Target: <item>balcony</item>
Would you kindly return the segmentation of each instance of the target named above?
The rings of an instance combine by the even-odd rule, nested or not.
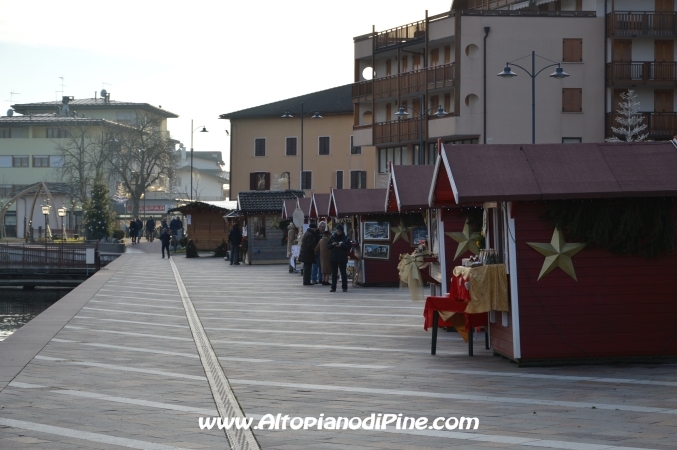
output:
[[[375,123],[373,126],[373,145],[392,143],[400,143],[406,141],[413,141],[420,140],[421,132],[420,128],[421,122],[419,118],[413,118],[411,119],[402,119],[394,121]],[[426,123],[424,119],[423,124],[425,130]]]
[[[380,32],[375,35],[374,51],[376,52],[411,44],[419,41],[423,42],[425,40],[426,28],[426,20],[419,21]]]
[[[643,132],[649,134],[648,139],[655,140],[668,140],[673,138],[677,133],[677,112],[639,112],[645,118],[642,123],[647,125],[647,129]],[[621,127],[615,120],[619,115],[616,113],[606,113],[606,137],[612,136],[612,127]]]
[[[607,36],[632,37],[642,36],[651,37],[673,37],[677,35],[677,13],[671,12],[616,12],[607,14]]]
[[[634,61],[632,62],[617,62],[607,63],[606,72],[606,80],[608,86],[621,87],[630,87],[642,85],[646,85],[656,87],[673,87],[677,86],[677,62],[638,62]]]
[[[448,64],[407,72],[401,74],[354,83],[352,87],[352,96],[354,101],[371,101],[372,97],[376,100],[384,98],[395,97],[399,94],[401,95],[423,93],[427,82],[428,89],[435,89],[453,86],[455,78],[455,63]]]

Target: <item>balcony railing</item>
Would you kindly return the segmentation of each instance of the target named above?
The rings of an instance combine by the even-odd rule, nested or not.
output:
[[[673,36],[677,35],[677,13],[671,12],[615,12],[607,14],[607,36]]]
[[[650,62],[652,61],[638,62],[634,61],[632,62],[613,62],[607,64],[606,73],[607,84],[613,86],[629,86],[642,85],[663,86],[670,87],[677,86],[677,62]]]
[[[677,133],[677,112],[641,112],[639,113],[644,119],[643,124],[647,124],[647,128],[643,133],[649,133],[649,139],[656,140],[665,140],[672,139]],[[620,114],[615,113],[607,113],[606,118],[606,136],[611,137],[613,133],[611,128],[622,126],[615,120]]]
[[[398,142],[419,140],[421,135],[421,122],[419,118],[414,118],[410,119],[402,119],[395,121],[375,123],[373,126],[373,144],[375,145]],[[423,121],[424,129],[426,125]]]
[[[419,21],[380,32],[375,35],[375,39],[374,48],[376,51],[391,47],[410,44],[413,41],[422,40],[425,38],[426,28],[426,20]]]
[[[455,65],[453,63],[407,72],[401,74],[365,81],[354,83],[352,87],[352,98],[364,101],[371,100],[372,96],[376,99],[394,97],[398,95],[398,88],[400,95],[425,92],[426,82],[429,89],[433,89],[453,86],[455,78]]]

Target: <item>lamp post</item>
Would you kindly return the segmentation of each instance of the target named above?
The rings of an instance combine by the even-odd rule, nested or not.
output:
[[[193,195],[193,137],[194,131],[200,128],[202,128],[201,133],[208,132],[208,131],[204,125],[196,128],[193,128],[193,120],[191,120],[191,138],[190,161],[190,171],[191,181],[190,200],[192,203]]]
[[[47,232],[48,228],[48,217],[50,212],[51,206],[49,205],[42,205],[41,208],[43,214],[45,219],[45,231],[44,229],[45,242],[47,242],[47,238],[48,236]]]
[[[394,114],[399,118],[408,116],[410,114],[405,110],[410,108],[412,112],[418,115],[419,119],[419,147],[418,164],[421,165],[425,164],[424,155],[425,154],[424,145],[423,124],[426,117],[431,110],[436,108],[432,107],[425,110],[417,111],[410,107],[400,107],[398,111]],[[434,116],[439,117],[449,114],[439,105],[437,110]],[[419,98],[419,104],[421,108],[424,104],[424,97],[422,94]]]
[[[304,120],[306,116],[312,114],[312,119],[321,119],[323,118],[318,111],[306,113],[304,111],[304,104],[302,101],[301,106],[301,111],[299,116],[301,120],[301,158],[300,188],[300,190],[303,190],[303,170],[304,148]],[[293,118],[292,111],[286,110],[284,114],[280,117],[285,118]]]
[[[61,217],[62,231],[62,244],[65,240],[65,237],[64,218],[66,214],[66,212],[65,208],[62,207],[57,210],[59,218],[60,217]]]
[[[532,144],[535,144],[535,78],[546,69],[550,67],[557,66],[556,71],[548,76],[557,79],[562,79],[569,76],[561,67],[561,63],[556,63],[548,65],[536,72],[535,67],[535,57],[537,56],[533,50],[531,53],[531,59],[532,63],[531,72],[517,64],[513,62],[507,62],[503,71],[496,75],[503,78],[512,78],[518,75],[513,72],[510,67],[512,65],[521,69],[532,78]],[[540,55],[539,58],[545,59],[548,61],[552,61],[542,57]]]

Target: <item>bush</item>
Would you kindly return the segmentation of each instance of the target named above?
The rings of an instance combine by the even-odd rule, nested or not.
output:
[[[124,231],[119,229],[114,229],[112,237],[120,241],[125,238],[125,233]]]

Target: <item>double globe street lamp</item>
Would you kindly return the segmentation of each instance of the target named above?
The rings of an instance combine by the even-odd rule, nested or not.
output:
[[[512,78],[518,75],[511,70],[511,65],[520,68],[531,77],[532,81],[532,144],[535,144],[535,78],[546,69],[550,67],[557,66],[557,68],[555,72],[549,75],[551,78],[562,79],[570,76],[561,68],[561,63],[556,63],[548,65],[536,72],[535,67],[535,57],[537,56],[533,50],[531,56],[532,63],[531,72],[517,64],[513,62],[507,62],[503,71],[496,76],[504,78]],[[540,56],[538,57],[553,62]]]
[[[193,134],[197,129],[202,128],[200,132],[204,133],[208,131],[204,125],[193,129],[193,120],[191,120],[191,137],[190,160],[190,177],[191,181],[190,188],[190,200],[192,203],[193,195]],[[145,199],[145,192],[144,197]]]
[[[303,178],[304,170],[303,172],[304,150],[304,121],[305,117],[309,116],[313,119],[321,119],[323,118],[318,111],[311,112],[307,113],[304,112],[304,104],[302,101],[301,106],[300,114],[298,115],[301,120],[301,134],[300,138],[301,142],[300,148],[301,154],[301,161],[300,184],[299,189],[303,191]],[[280,117],[285,118],[293,118],[292,111],[286,110],[284,114]]]
[[[410,107],[400,107],[398,111],[394,114],[400,118],[410,115],[405,109],[409,109],[419,117],[419,137],[420,139],[418,157],[418,164],[421,165],[425,164],[425,156],[423,126],[424,120],[430,111],[434,110],[436,107],[434,106],[423,111],[417,111]],[[437,117],[441,117],[448,114],[441,105],[438,105],[437,110],[433,115]],[[424,97],[422,94],[419,98],[419,105],[424,106]]]
[[[61,217],[62,233],[62,243],[65,242],[66,237],[64,225],[64,218],[66,215],[66,209],[62,207],[57,210],[57,212],[59,217]]]

